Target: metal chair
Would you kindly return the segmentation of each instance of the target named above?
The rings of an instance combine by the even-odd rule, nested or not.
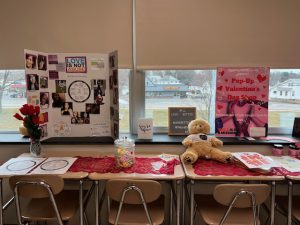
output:
[[[111,200],[109,211],[109,224],[137,225],[148,224],[152,225],[157,224],[162,224],[164,220],[164,198],[161,194],[161,185],[159,182],[150,180],[116,180],[109,180],[106,184],[106,192]]]
[[[10,187],[14,192],[18,221],[19,224],[25,224],[31,221],[42,221],[57,220],[60,225],[62,225],[69,221],[75,214],[79,206],[78,191],[72,190],[63,190],[64,186],[64,180],[60,177],[56,175],[24,175],[22,176],[13,176],[9,178]]]
[[[236,225],[255,225],[260,223],[257,213],[257,206],[263,203],[268,198],[270,191],[270,187],[265,184],[219,184],[214,188],[213,196],[209,195],[196,195],[195,200],[200,214],[204,220],[206,224],[213,225],[221,225],[225,224]]]

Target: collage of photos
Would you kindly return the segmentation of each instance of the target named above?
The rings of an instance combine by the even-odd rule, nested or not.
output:
[[[103,120],[106,122],[112,121],[112,132],[106,131],[102,133],[118,134],[118,117],[119,113],[118,104],[118,80],[117,55],[108,55],[108,62],[103,59],[103,54],[99,54],[99,58],[95,58],[90,59],[88,55],[78,56],[71,56],[65,53],[55,54],[46,54],[29,50],[24,54],[26,73],[26,87],[28,92],[27,101],[30,104],[39,105],[41,109],[39,119],[43,132],[43,137],[52,136],[53,127],[55,123],[64,123],[71,128],[70,133],[76,136],[83,134],[72,125],[83,125],[96,126],[108,112],[108,118]],[[106,75],[98,74],[96,71],[105,68],[105,62],[110,71]],[[100,63],[97,70],[93,70],[89,66],[96,62]],[[88,126],[84,126],[82,130],[86,132],[90,136],[90,130]]]

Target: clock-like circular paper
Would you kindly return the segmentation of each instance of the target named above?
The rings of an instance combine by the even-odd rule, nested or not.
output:
[[[90,87],[89,86],[86,82],[80,80],[76,80],[71,83],[68,89],[68,93],[71,99],[75,101],[76,102],[84,102],[90,97],[91,91]]]

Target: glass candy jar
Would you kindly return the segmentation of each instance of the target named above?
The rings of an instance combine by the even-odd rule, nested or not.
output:
[[[299,153],[300,149],[297,145],[291,144],[290,143],[288,151],[288,155],[295,158],[299,157]]]
[[[135,154],[135,145],[134,140],[130,139],[126,138],[128,137],[123,137],[114,141],[116,150],[115,151],[115,155],[116,165],[119,167],[125,168],[130,167],[134,164]]]
[[[283,154],[283,145],[279,144],[274,144],[272,150],[272,154],[275,156],[282,156]]]

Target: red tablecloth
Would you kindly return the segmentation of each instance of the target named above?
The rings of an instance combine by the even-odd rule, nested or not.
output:
[[[175,159],[167,162],[158,157],[154,158],[142,158],[136,157],[135,162],[133,166],[128,168],[120,168],[116,166],[115,159],[114,157],[102,157],[98,158],[88,157],[79,157],[70,168],[69,171],[74,172],[86,172],[93,173],[91,172],[104,173],[118,173],[122,172],[127,173],[136,173],[145,174],[149,173],[154,174],[174,174],[175,165],[180,164],[179,160]],[[152,165],[153,162],[162,162],[165,164],[159,170],[155,170]]]
[[[263,174],[258,172],[249,170],[245,168],[243,168],[234,164],[226,164],[222,163],[212,160],[198,159],[196,163],[193,164],[193,166],[195,174],[202,176],[206,176],[210,175],[215,176],[259,176],[263,175],[272,176],[282,176],[283,174],[275,168],[273,169],[268,173],[263,173]]]

